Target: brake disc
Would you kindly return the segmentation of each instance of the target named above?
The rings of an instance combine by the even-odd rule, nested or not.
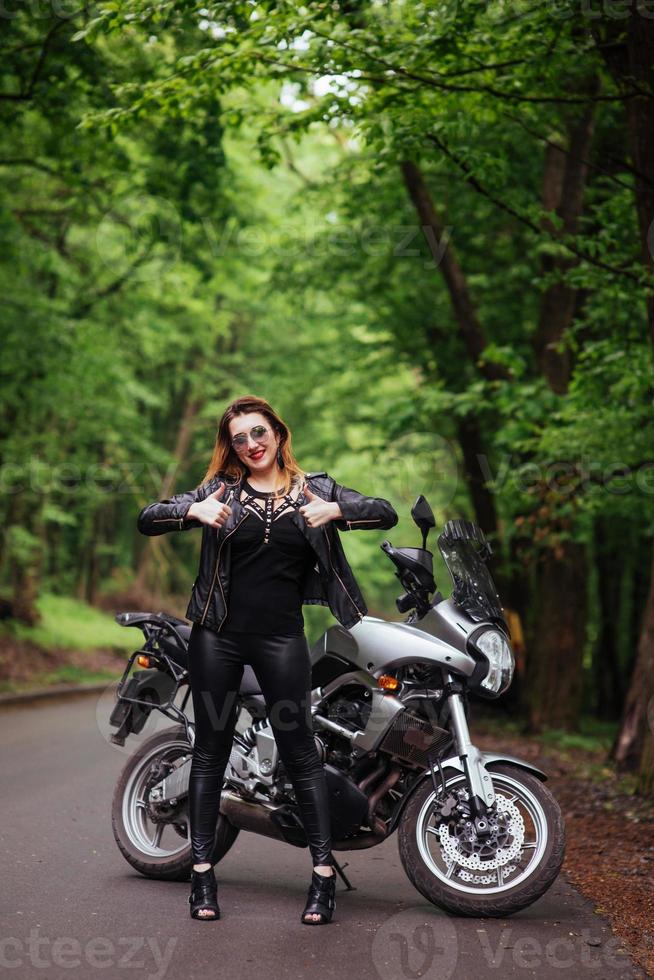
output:
[[[175,824],[185,805],[181,802],[160,802],[150,797],[151,790],[175,769],[181,760],[170,761],[159,759],[154,762],[150,768],[144,788],[145,808],[148,819],[155,824]]]
[[[438,831],[443,856],[447,862],[474,871],[488,872],[507,865],[520,857],[525,835],[524,821],[516,805],[498,793],[496,797],[496,813],[490,817],[494,825],[487,840],[478,840],[474,834],[464,837],[465,831],[459,830],[459,836],[450,834],[451,824],[441,824]],[[498,825],[497,816],[507,817],[508,821],[502,829]],[[495,853],[487,859],[481,856],[481,852],[490,849]],[[500,836],[502,841],[511,841],[505,847],[501,842]],[[465,876],[459,872],[460,878]],[[475,880],[479,880],[478,876],[474,876]]]
[[[475,884],[497,884],[497,876],[494,874],[476,874],[460,868],[457,872],[457,877],[464,881],[471,882]],[[503,872],[507,876],[515,871],[518,865],[511,865],[503,866]]]

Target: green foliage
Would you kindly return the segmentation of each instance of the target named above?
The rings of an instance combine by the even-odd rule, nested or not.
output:
[[[38,577],[44,602],[103,592],[112,581],[126,585],[150,544],[135,533],[137,510],[173,484],[173,492],[199,484],[209,462],[217,420],[230,399],[251,390],[269,399],[291,426],[295,454],[305,469],[328,469],[340,482],[392,500],[401,518],[392,543],[419,543],[409,512],[418,493],[426,493],[438,517],[476,516],[461,442],[467,426],[475,426],[504,551],[519,538],[531,562],[569,538],[589,545],[596,519],[627,519],[654,536],[651,481],[653,367],[645,301],[652,284],[640,252],[626,116],[618,91],[576,5],[403,0],[397,4],[323,4],[107,0],[69,20],[15,14],[0,69],[2,92],[22,95],[0,101],[5,138],[0,164],[0,326],[3,338],[0,439],[4,482],[0,583],[8,593],[18,564]],[[548,146],[568,157],[570,133],[598,81],[582,215],[574,228],[543,199],[543,177]],[[547,291],[558,285],[575,291],[574,317],[553,349],[571,358],[567,390],[553,391],[535,351]],[[379,549],[383,533],[342,535],[370,606],[396,619],[397,578]],[[152,552],[159,585],[186,594],[197,562],[198,534],[167,535]],[[484,342],[472,354],[443,260],[452,256]],[[408,160],[420,170],[441,230],[422,227],[402,167]],[[80,621],[58,609],[62,637],[78,636]],[[634,595],[624,594],[619,621],[635,622]],[[323,625],[325,610],[304,608],[313,631]],[[436,554],[438,585],[450,587]],[[43,640],[55,643],[54,626],[45,626]]]

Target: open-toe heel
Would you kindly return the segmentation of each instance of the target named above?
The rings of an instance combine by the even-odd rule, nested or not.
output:
[[[336,875],[334,868],[330,877],[313,871],[306,904],[300,920],[305,924],[314,925],[326,924],[331,922],[333,912],[335,908],[335,897]],[[304,918],[312,914],[320,914],[320,919]]]
[[[190,904],[190,917],[203,921],[214,921],[220,917],[220,910],[217,900],[217,885],[213,867],[200,872],[192,868],[191,875],[191,893],[188,900]],[[203,909],[212,911],[213,915],[199,915],[198,912]]]

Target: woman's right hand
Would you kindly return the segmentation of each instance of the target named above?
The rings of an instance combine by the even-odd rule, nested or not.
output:
[[[186,518],[194,518],[207,525],[218,528],[224,524],[231,513],[231,508],[220,500],[225,488],[224,482],[221,482],[217,490],[210,494],[204,500],[192,503],[186,515]]]

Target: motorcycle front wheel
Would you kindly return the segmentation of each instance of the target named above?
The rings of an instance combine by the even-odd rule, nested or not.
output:
[[[173,767],[192,752],[183,727],[179,726],[160,731],[141,743],[126,764],[115,787],[112,804],[112,829],[118,848],[131,866],[147,877],[173,881],[188,881],[193,863],[189,836],[187,796],[174,806],[158,804],[150,798],[150,789],[165,773],[165,767]],[[213,851],[210,860],[215,865],[224,857],[240,833],[223,815],[219,814]]]
[[[401,862],[414,887],[431,903],[457,915],[481,917],[503,917],[527,907],[544,894],[559,874],[565,854],[565,827],[559,804],[544,784],[532,774],[510,763],[494,763],[489,768],[497,801],[489,819],[494,830],[489,838],[479,839],[470,823],[460,819],[445,823],[435,816],[434,805],[438,800],[430,777],[420,783],[403,811],[398,828],[398,843]],[[467,793],[465,775],[446,773],[447,792]]]

